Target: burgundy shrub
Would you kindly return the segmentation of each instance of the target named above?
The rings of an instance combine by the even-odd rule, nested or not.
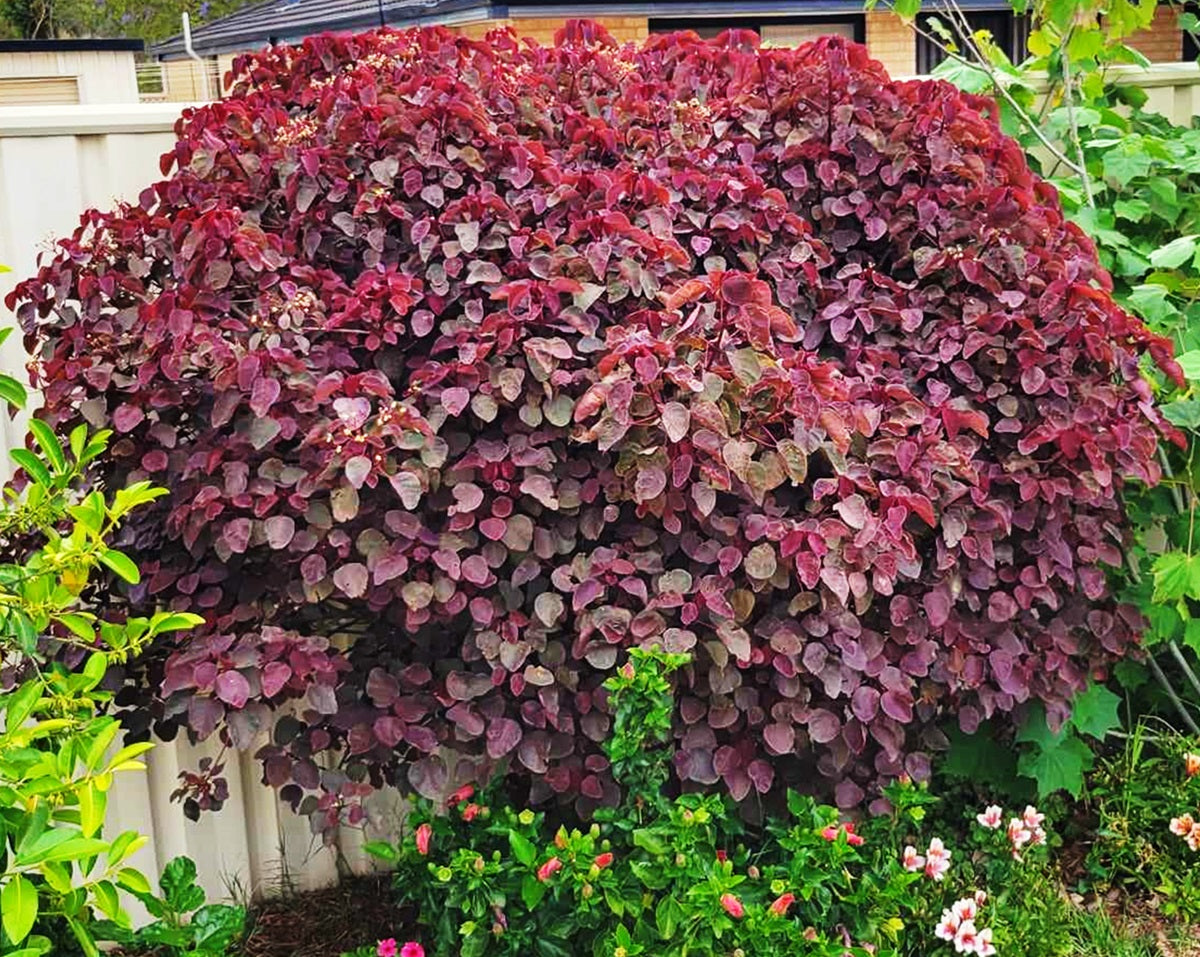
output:
[[[162,510],[131,522],[127,544],[146,576],[118,605],[186,607],[209,617],[209,633],[157,648],[130,691],[159,723],[248,747],[266,730],[265,780],[329,821],[371,785],[398,780],[429,796],[504,766],[530,774],[534,797],[577,795],[582,809],[615,796],[599,743],[610,728],[601,684],[634,642],[694,653],[679,695],[677,771],[685,786],[725,784],[736,798],[822,776],[848,806],[883,777],[926,775],[949,715],[965,730],[1039,700],[1060,719],[1074,694],[1131,648],[1139,619],[1112,601],[1104,567],[1120,563],[1123,480],[1156,480],[1155,443],[1166,430],[1137,367],[1144,352],[1175,373],[1167,345],[1114,305],[1093,248],[997,126],[992,103],[932,81],[892,82],[862,48],[836,39],[766,51],[746,32],[704,43],[689,33],[618,47],[597,25],[573,23],[550,49],[498,34],[476,43],[439,29],[314,39],[239,60],[231,99],[186,112],[161,182],[113,213],[93,212],[11,299],[35,348],[47,420],[65,429],[80,418],[117,431],[104,482],[150,478],[172,490]]]

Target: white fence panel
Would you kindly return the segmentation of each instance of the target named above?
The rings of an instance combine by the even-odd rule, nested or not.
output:
[[[362,832],[345,828],[332,849],[311,836],[307,821],[276,800],[274,791],[263,784],[257,762],[248,754],[229,753],[225,764],[231,795],[223,811],[203,815],[195,824],[184,819],[180,805],[169,800],[181,769],[194,769],[201,757],[217,753],[213,747],[192,748],[181,736],[175,743],[161,744],[149,755],[149,773],[121,775],[109,800],[112,832],[134,828],[151,838],[134,863],[155,875],[170,858],[184,853],[196,860],[201,880],[211,896],[269,893],[283,887],[306,889],[333,883],[340,867],[364,872],[371,864],[361,850]],[[77,226],[81,213],[89,207],[110,208],[119,198],[134,202],[142,189],[159,179],[159,156],[174,146],[173,126],[181,104],[131,104],[118,107],[77,106],[0,108],[0,262],[11,267],[13,272],[0,275],[0,303],[17,280],[33,274],[38,255]],[[7,451],[23,441],[25,424],[0,415],[0,468],[9,475]],[[25,355],[16,334],[0,350],[0,365],[24,379]],[[382,795],[372,804],[371,817],[385,827],[396,820],[394,795]],[[14,318],[0,307],[0,327],[13,324]]]

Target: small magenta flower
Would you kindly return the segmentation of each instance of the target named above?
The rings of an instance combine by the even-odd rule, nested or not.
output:
[[[388,938],[378,942],[376,953],[377,957],[396,957],[398,950],[397,941],[393,938]]]
[[[426,856],[429,854],[432,836],[432,826],[428,823],[423,823],[417,828],[415,836],[416,846],[419,854]]]
[[[904,848],[902,861],[905,869],[910,872],[917,872],[922,870],[925,865],[925,858],[917,853],[916,847],[909,845]]]
[[[721,896],[720,901],[721,906],[729,915],[735,919],[741,919],[745,913],[744,907],[741,901],[734,895],[730,893],[726,893]]]
[[[404,944],[400,952],[400,957],[425,957],[425,952],[423,946],[419,943],[410,941]]]
[[[564,866],[558,857],[551,857],[537,870],[537,879],[544,883]]]
[[[1002,808],[996,805],[990,805],[981,813],[976,815],[976,819],[980,826],[992,830],[999,829],[1002,825],[1002,817],[1003,813]]]
[[[784,893],[777,898],[769,907],[769,913],[774,916],[782,917],[786,915],[787,911],[795,900],[795,895],[791,893]]]

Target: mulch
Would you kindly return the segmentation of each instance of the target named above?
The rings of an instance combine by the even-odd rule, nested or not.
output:
[[[395,893],[388,875],[346,879],[337,887],[264,900],[253,907],[249,923],[250,933],[240,953],[245,957],[336,957],[357,947],[375,944],[379,939],[390,937],[403,941],[412,916],[403,912],[395,903]]]

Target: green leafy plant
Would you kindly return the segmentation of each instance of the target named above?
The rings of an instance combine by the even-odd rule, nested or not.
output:
[[[1200,918],[1200,798],[1200,740],[1174,733],[1161,722],[1140,723],[1125,741],[1122,750],[1101,762],[1091,780],[1089,805],[1096,818],[1095,839],[1090,845],[1086,865],[1088,886],[1104,894],[1114,889],[1157,895],[1165,915],[1193,920]]]
[[[660,783],[667,777],[651,763],[670,761],[671,674],[684,665],[686,657],[637,648],[606,685],[614,715],[613,734],[604,745],[627,799],[620,807],[601,809],[588,827],[555,826],[544,813],[505,805],[494,786],[481,793],[465,786],[443,808],[420,800],[409,821],[412,831],[399,846],[373,842],[367,849],[396,868],[398,893],[405,905],[414,905],[432,957],[502,957],[533,954],[549,957],[658,955],[704,957],[780,952],[813,955],[929,955],[962,952],[989,955],[1001,948],[1037,956],[1066,953],[1062,935],[1049,926],[1062,919],[1045,862],[1047,837],[1036,811],[1029,807],[1017,830],[986,831],[952,851],[934,836],[920,842],[925,854],[903,845],[929,829],[928,810],[937,803],[925,787],[904,780],[886,789],[891,812],[858,824],[840,819],[838,811],[792,791],[785,812],[756,825],[741,820],[727,797],[717,794],[668,795]],[[1020,897],[1035,892],[1044,900],[1031,905]],[[994,897],[975,893],[992,884],[998,888]]]
[[[245,933],[246,911],[240,906],[206,903],[205,891],[198,885],[195,863],[187,857],[177,857],[168,862],[160,878],[158,895],[145,891],[135,893],[155,921],[131,932],[114,924],[98,928],[99,937],[119,942],[132,951],[169,957],[224,957]]]
[[[127,862],[146,839],[131,831],[110,837],[103,833],[108,794],[115,774],[144,768],[139,758],[152,746],[148,743],[120,744],[121,723],[107,711],[113,695],[102,685],[109,663],[127,660],[156,636],[200,624],[199,616],[166,612],[114,622],[99,620],[88,609],[86,594],[96,575],[106,569],[129,583],[138,582],[138,569],[127,556],[106,544],[128,514],[163,493],[144,482],[105,496],[101,491],[77,492],[88,464],[104,451],[108,435],[75,428],[65,449],[46,425],[35,420],[30,429],[37,452],[21,448],[12,455],[27,477],[22,487],[6,487],[0,514],[0,658],[5,662],[0,686],[0,949],[3,957],[37,957],[54,951],[54,936],[64,924],[86,955],[98,954],[90,924],[95,912],[122,926],[130,923],[118,892],[145,893],[150,887],[144,876]],[[82,658],[82,667],[72,668],[66,663]]]

